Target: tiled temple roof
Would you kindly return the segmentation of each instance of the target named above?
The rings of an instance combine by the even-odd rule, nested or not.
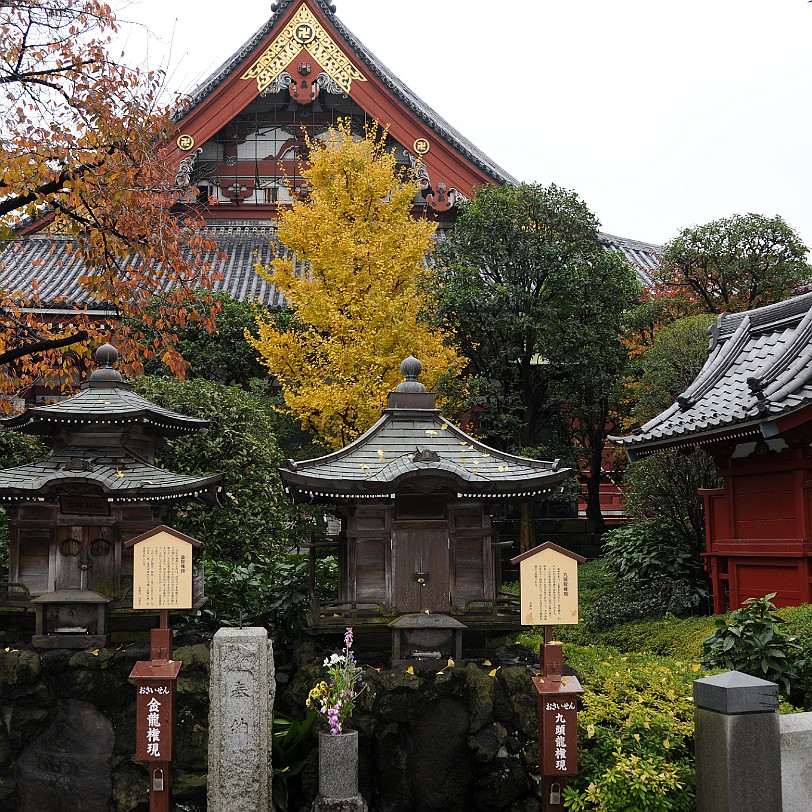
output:
[[[445,486],[461,497],[486,498],[537,498],[557,488],[571,473],[571,469],[560,468],[558,463],[520,457],[495,450],[474,439],[446,419],[434,405],[434,396],[430,393],[401,389],[389,395],[389,406],[375,425],[359,438],[341,450],[322,457],[298,462],[289,460],[280,471],[285,487],[296,500],[323,501],[387,497],[406,488],[421,491],[421,484],[431,483],[432,490]],[[420,366],[414,359],[406,359],[400,369],[410,362]]]
[[[208,420],[189,417],[161,407],[134,393],[114,367],[118,357],[116,349],[107,343],[96,350],[95,357],[99,365],[82,384],[78,393],[57,403],[29,408],[20,414],[0,421],[4,428],[45,436],[54,449],[49,459],[0,470],[0,501],[30,500],[68,493],[67,489],[96,489],[113,500],[162,501],[193,497],[214,505],[223,486],[223,474],[201,476],[175,473],[153,466],[149,449],[160,436],[173,437],[203,430],[210,424]]]
[[[711,342],[708,359],[697,377],[672,406],[626,437],[610,437],[611,442],[626,448],[632,458],[665,448],[681,445],[696,445],[713,441],[723,436],[774,436],[779,432],[775,421],[812,403],[812,293],[743,313],[721,315],[710,330]]]
[[[46,460],[0,470],[0,502],[35,499],[64,491],[65,487],[79,486],[97,489],[114,501],[161,501],[185,498],[199,498],[214,505],[223,483],[223,475],[195,476],[175,473],[161,469],[134,456],[124,448],[111,446],[89,449],[82,447],[67,447]]]
[[[95,356],[100,365],[81,385],[78,393],[55,403],[26,408],[25,412],[0,420],[2,427],[37,435],[54,436],[97,425],[99,432],[109,433],[134,428],[136,424],[146,425],[155,436],[174,437],[203,430],[209,426],[210,421],[181,414],[155,404],[133,391],[131,385],[123,380],[119,372],[113,368],[118,358],[116,349],[108,344],[97,349]]]
[[[357,58],[389,89],[400,102],[426,124],[440,137],[451,145],[498,184],[515,184],[517,180],[496,164],[424,102],[399,79],[355,37],[335,15],[333,4],[324,0],[308,0],[317,6],[331,21],[335,30],[343,39]],[[275,11],[268,21],[213,73],[191,92],[189,102],[176,117],[180,121],[199,105],[240,66],[275,26],[291,2],[280,2],[275,4]]]
[[[39,299],[46,304],[42,309],[70,310],[80,306],[105,316],[105,303],[95,301],[89,292],[78,284],[78,278],[86,272],[75,245],[68,238],[42,233],[24,237],[10,245],[0,255],[0,289],[29,295],[33,290],[32,281],[36,280]],[[269,221],[234,221],[210,225],[209,232],[217,241],[218,249],[207,253],[203,258],[221,278],[212,285],[212,290],[225,293],[240,301],[254,301],[271,309],[284,307],[284,299],[281,293],[255,270],[255,264],[269,265],[272,259],[272,243],[275,233],[274,224]],[[651,283],[650,271],[658,264],[659,246],[602,234],[601,241],[608,249],[620,251],[636,271],[639,281],[645,286]]]
[[[0,256],[0,289],[30,294],[33,290],[32,281],[36,280],[39,299],[57,309],[71,310],[77,306],[105,314],[105,305],[93,299],[92,295],[78,284],[78,277],[87,272],[75,246],[68,238],[41,233],[15,241]],[[223,292],[240,301],[253,300],[273,309],[283,307],[283,298],[280,292],[257,273],[254,267],[256,263],[269,264],[272,257],[271,243],[274,231],[272,225],[231,226],[225,225],[210,229],[218,244],[218,250],[205,253],[203,260],[212,264],[212,269],[222,275],[222,279],[213,283],[211,290]]]

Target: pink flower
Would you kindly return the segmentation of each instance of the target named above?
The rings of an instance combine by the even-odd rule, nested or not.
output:
[[[347,627],[345,633],[344,638],[345,646],[348,648],[352,647],[353,643],[353,630],[351,627]]]

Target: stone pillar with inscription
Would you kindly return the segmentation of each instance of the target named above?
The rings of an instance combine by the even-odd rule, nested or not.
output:
[[[272,645],[264,628],[249,627],[240,629],[222,628],[214,635],[211,656],[207,808],[211,812],[270,812],[272,808],[272,713],[275,690],[275,678]]]

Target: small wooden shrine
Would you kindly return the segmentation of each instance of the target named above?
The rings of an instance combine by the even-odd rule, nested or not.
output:
[[[35,646],[82,647],[101,644],[106,636],[109,610],[132,608],[133,553],[123,543],[167,522],[169,509],[177,500],[195,498],[214,505],[222,488],[222,475],[199,477],[169,472],[153,465],[158,440],[203,430],[209,421],[186,417],[158,406],[137,395],[114,367],[118,357],[116,349],[108,344],[98,348],[95,357],[99,365],[76,395],[50,405],[35,407],[0,422],[6,428],[44,437],[52,449],[49,459],[0,471],[0,503],[8,513],[10,528],[10,584],[3,585],[9,606],[36,609]]]
[[[422,368],[419,361],[411,356],[400,365],[406,379],[389,395],[388,406],[377,423],[354,442],[335,453],[297,463],[289,460],[280,471],[287,492],[296,502],[315,502],[340,517],[340,531],[316,540],[311,547],[311,628],[328,631],[348,625],[364,628],[389,625],[405,614],[425,617],[424,625],[452,629],[506,630],[519,627],[518,600],[501,594],[500,549],[514,542],[497,538],[490,514],[506,502],[542,499],[558,488],[571,471],[551,462],[522,458],[494,450],[466,434],[442,416],[433,397],[417,379]],[[316,554],[320,546],[335,549],[339,562],[338,601],[326,601],[317,591],[314,578]],[[438,612],[459,622],[438,622]]]
[[[626,449],[632,460],[662,449],[701,447],[713,457],[724,487],[703,491],[706,525],[706,560],[711,579],[716,613],[738,608],[746,599],[776,592],[775,603],[779,606],[812,603],[812,293],[779,303],[740,314],[722,314],[712,328],[708,359],[695,380],[671,407],[626,437],[609,438]]]

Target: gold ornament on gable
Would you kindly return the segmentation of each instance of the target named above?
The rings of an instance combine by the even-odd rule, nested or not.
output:
[[[349,94],[353,81],[368,81],[365,77],[355,66],[335,42],[306,4],[302,4],[294,16],[257,60],[240,78],[244,80],[256,79],[259,94],[272,85],[304,48],[344,93]]]

